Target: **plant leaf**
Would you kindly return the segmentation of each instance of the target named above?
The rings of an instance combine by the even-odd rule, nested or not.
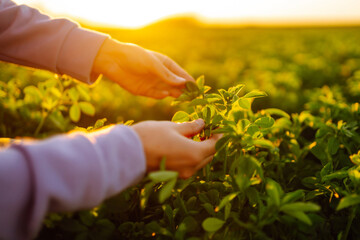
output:
[[[295,218],[308,225],[312,225],[311,219],[303,212],[301,211],[292,211],[290,212],[286,212],[286,214]]]
[[[281,205],[280,211],[287,212],[299,211],[306,212],[311,212],[318,211],[321,209],[319,205],[309,202],[296,202],[294,203],[289,203],[282,206]]]
[[[221,201],[218,207],[217,208],[218,211],[222,209],[225,205],[233,200],[240,192],[233,192],[235,193],[231,193],[224,197]]]
[[[79,106],[82,112],[88,115],[93,116],[95,115],[95,108],[91,103],[87,102],[79,102]]]
[[[271,117],[262,117],[258,119],[254,122],[257,126],[258,126],[262,128],[268,128],[272,127],[275,122],[275,120]]]
[[[243,98],[259,98],[268,96],[265,92],[258,90],[254,90],[244,95]]]
[[[69,113],[70,119],[74,122],[78,122],[80,119],[81,114],[79,105],[76,103],[74,104],[70,107],[70,109]]]
[[[338,211],[345,208],[355,205],[360,204],[360,195],[356,194],[352,194],[344,197],[340,200],[339,204],[336,209]]]
[[[202,224],[203,229],[208,232],[215,232],[221,228],[224,224],[226,222],[217,218],[210,217],[206,219],[205,219]]]
[[[172,119],[173,122],[185,122],[190,120],[190,118],[189,114],[183,111],[179,111],[175,113]]]
[[[331,155],[335,155],[336,154],[338,150],[340,145],[338,140],[337,138],[333,136],[334,137],[330,137],[327,145],[328,150]]]
[[[267,193],[270,197],[272,201],[276,206],[280,206],[280,200],[282,193],[282,191],[280,186],[278,183],[271,179],[267,179],[266,190]]]
[[[269,108],[267,109],[261,110],[271,115],[276,115],[290,119],[290,115],[284,111],[276,108]]]
[[[160,189],[159,196],[159,202],[162,203],[168,198],[171,196],[172,191],[175,186],[177,180],[178,179],[174,178],[168,182]]]
[[[148,175],[151,180],[155,182],[163,182],[168,181],[172,179],[177,178],[178,174],[179,173],[175,171],[171,171],[165,170],[167,171],[158,171],[149,173],[149,175]]]

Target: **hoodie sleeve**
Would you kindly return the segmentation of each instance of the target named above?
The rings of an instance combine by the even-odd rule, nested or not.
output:
[[[132,128],[121,125],[117,125],[89,134],[79,132],[70,134],[57,136],[43,141],[33,141],[14,144],[0,151],[0,239],[29,239],[35,237],[41,226],[43,218],[48,211],[74,211],[94,207],[107,198],[116,194],[139,181],[145,174],[146,166],[143,146],[137,134]]]
[[[91,73],[94,60],[101,45],[108,36],[100,33],[82,28],[76,23],[64,18],[51,18],[35,9],[24,5],[18,5],[10,0],[0,0],[0,60],[37,68],[45,69],[60,74],[66,74],[79,80],[91,84],[99,77]]]

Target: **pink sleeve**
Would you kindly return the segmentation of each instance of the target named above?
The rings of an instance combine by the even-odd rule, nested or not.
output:
[[[35,237],[41,226],[42,221],[47,211],[72,211],[94,207],[107,198],[116,194],[139,181],[144,175],[146,168],[144,152],[140,139],[132,128],[121,125],[116,125],[103,130],[88,134],[82,133],[76,133],[54,137],[43,141],[36,141],[12,145],[11,147],[0,150],[0,239],[27,239]]]
[[[78,24],[66,19],[53,19],[48,16],[41,13],[37,10],[24,5],[17,5],[13,2],[9,0],[0,0],[0,60],[37,68],[45,69],[60,74],[66,74],[84,82],[91,83],[95,81],[98,76],[91,74],[93,63],[97,53],[103,42],[109,36],[81,28]]]

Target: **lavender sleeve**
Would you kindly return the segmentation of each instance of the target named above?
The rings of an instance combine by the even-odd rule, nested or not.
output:
[[[143,176],[146,169],[144,152],[140,139],[132,128],[121,125],[116,125],[106,129],[88,134],[82,133],[75,133],[54,137],[44,141],[36,141],[25,143],[15,144],[0,151],[0,239],[28,239],[34,237],[39,230],[42,221],[47,211],[72,211],[94,207],[107,198],[138,182]]]
[[[60,74],[66,74],[86,83],[92,83],[99,77],[91,72],[94,60],[101,45],[108,36],[100,33],[81,28],[78,24],[63,18],[52,18],[41,13],[37,10],[24,5],[18,5],[10,0],[0,0],[0,60],[37,68],[45,69]]]

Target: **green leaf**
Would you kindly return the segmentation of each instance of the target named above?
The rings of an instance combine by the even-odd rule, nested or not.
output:
[[[87,102],[79,102],[79,105],[82,112],[90,116],[94,116],[95,114],[95,108],[91,103]]]
[[[203,75],[201,76],[198,78],[197,77],[196,83],[199,89],[203,89],[204,88],[205,80]]]
[[[80,119],[81,114],[79,105],[77,103],[73,104],[70,108],[69,115],[70,115],[70,119],[74,122],[78,122]]]
[[[300,189],[292,192],[286,193],[281,202],[283,203],[281,204],[287,204],[285,203],[293,202],[299,199],[304,197],[305,196],[304,192],[305,191]]]
[[[344,197],[340,200],[339,204],[336,209],[338,211],[340,210],[351,206],[360,204],[360,195],[356,194],[352,194]]]
[[[222,121],[223,119],[224,118],[220,115],[215,115],[213,118],[211,123],[214,125],[216,125]]]
[[[198,98],[193,100],[189,103],[189,107],[190,106],[205,105],[209,103],[208,102],[206,99],[202,99]]]
[[[151,180],[155,182],[163,182],[168,181],[174,179],[176,179],[178,175],[178,172],[174,171],[170,171],[166,170],[167,171],[158,171],[149,173],[149,175],[148,175]]]
[[[66,219],[66,220],[61,222],[60,224],[60,228],[64,231],[71,232],[82,232],[87,230],[87,228],[78,221],[74,219]]]
[[[186,82],[185,87],[186,85],[186,90],[189,92],[199,92],[199,89],[196,83],[191,81],[187,81],[189,82]]]
[[[178,228],[178,231],[189,232],[193,232],[197,229],[198,225],[198,224],[194,217],[190,216],[186,216],[182,222],[180,224]]]
[[[86,87],[81,84],[76,85],[76,88],[80,94],[83,99],[87,101],[90,101],[91,99],[88,91],[89,91]]]
[[[214,210],[214,208],[210,203],[206,202],[202,204],[201,205],[206,211],[209,215],[213,216],[217,215],[216,214]],[[204,199],[203,200],[204,202]]]
[[[360,185],[360,171],[359,171],[360,169],[350,169],[348,173],[349,177],[353,183],[354,182],[356,185]]]
[[[205,219],[202,224],[203,229],[208,232],[215,232],[221,228],[224,224],[226,222],[217,218],[210,217],[206,219]]]
[[[171,196],[172,191],[175,186],[177,179],[175,178],[168,182],[160,189],[159,196],[159,202],[162,203],[168,198]]]
[[[104,123],[108,120],[105,118],[101,118],[103,119],[98,119],[94,125],[94,128],[97,129],[102,127],[106,124]]]
[[[91,226],[95,221],[95,218],[93,214],[92,215],[90,211],[81,211],[79,214],[80,219],[83,224],[87,226]]]
[[[275,147],[272,142],[266,139],[255,139],[257,140],[253,140],[253,144],[256,146],[270,149],[276,148]]]
[[[254,126],[253,124],[249,126],[246,131],[250,136],[253,136],[255,133],[260,131],[259,127],[255,125]]]
[[[223,148],[226,147],[230,137],[229,136],[225,136],[223,137],[216,142],[215,147],[216,150],[219,151]]]
[[[350,160],[356,165],[360,166],[360,149],[357,154],[354,154],[350,156]]]
[[[243,98],[259,98],[268,96],[265,92],[258,90],[254,90],[244,95]]]
[[[322,178],[327,175],[331,173],[332,171],[332,163],[330,162],[328,163],[321,169],[320,174],[320,175]]]
[[[312,154],[320,160],[324,160],[326,159],[326,155],[325,151],[324,151],[326,147],[323,143],[319,142],[315,142],[316,145],[312,147],[310,151],[311,151]],[[314,144],[313,142],[312,146]]]
[[[205,107],[207,108],[204,108],[203,115],[205,116],[205,120],[204,118],[206,124],[210,124],[211,118],[211,109],[209,107]]]
[[[225,205],[233,200],[240,192],[233,192],[235,193],[231,193],[224,197],[221,201],[218,207],[217,206],[217,211],[221,210]]]
[[[185,122],[190,120],[190,118],[189,114],[183,111],[179,111],[175,113],[172,119],[173,122]]]
[[[245,85],[243,84],[239,84],[233,87],[230,87],[229,90],[230,93],[234,94],[234,96],[237,96],[243,88]]]
[[[340,145],[339,142],[336,137],[330,137],[328,142],[327,149],[328,147],[328,151],[331,155],[335,155],[336,154],[338,150]]]
[[[267,194],[269,195],[272,201],[276,206],[280,206],[280,199],[282,195],[282,190],[279,184],[273,180],[268,178],[267,180],[266,189]]]
[[[261,110],[271,115],[276,115],[290,119],[290,115],[284,111],[279,109],[273,108],[269,108],[267,109]]]
[[[337,171],[333,173],[323,176],[321,180],[324,182],[327,181],[334,179],[343,179],[347,177],[348,175],[348,171],[346,170],[340,170],[338,171]]]
[[[25,94],[29,94],[38,99],[41,99],[42,97],[42,95],[38,88],[34,86],[28,86],[26,87],[25,87],[23,91]]]
[[[248,99],[244,98],[240,98],[237,102],[239,106],[245,109],[250,109],[251,107],[251,101]]]
[[[289,203],[282,206],[281,205],[280,211],[287,212],[299,211],[306,212],[311,212],[318,211],[322,208],[316,204],[309,202],[296,202],[294,203]]]
[[[291,212],[286,212],[286,214],[295,218],[308,225],[312,225],[311,219],[303,212],[301,211],[293,211]]]
[[[53,86],[50,90],[50,91],[55,97],[60,98],[61,97],[61,93],[58,88],[54,87]]]
[[[78,101],[79,97],[79,93],[76,88],[72,87],[74,88],[69,89],[68,92],[70,99],[74,102]]]
[[[258,119],[254,122],[257,126],[258,126],[262,128],[268,128],[272,127],[275,122],[275,120],[271,117],[262,117]]]

